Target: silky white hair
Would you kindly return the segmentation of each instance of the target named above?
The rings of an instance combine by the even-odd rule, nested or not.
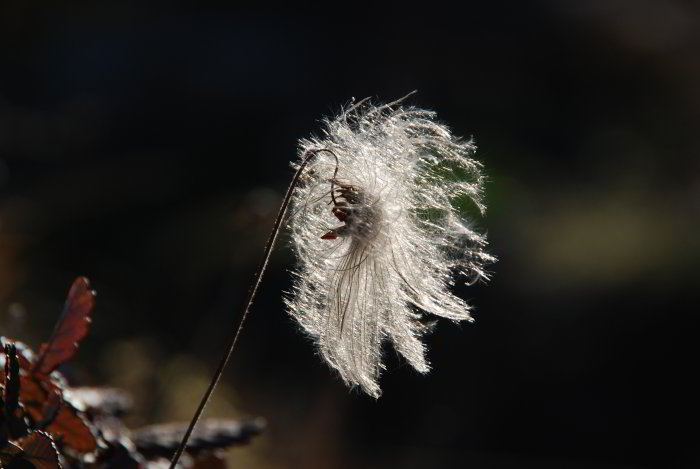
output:
[[[325,119],[323,137],[300,141],[299,164],[311,151],[315,153],[293,194],[290,224],[293,245],[298,261],[293,288],[285,300],[291,314],[318,345],[320,354],[348,385],[358,385],[368,394],[376,398],[382,393],[377,380],[383,368],[381,343],[388,341],[418,372],[427,373],[429,366],[421,337],[429,328],[423,318],[426,313],[456,321],[471,320],[470,305],[450,292],[455,276],[463,276],[469,283],[488,278],[483,266],[495,259],[485,252],[486,239],[459,214],[470,204],[483,214],[485,208],[481,196],[484,182],[480,163],[472,158],[475,147],[472,141],[454,137],[447,127],[435,121],[434,112],[402,106],[402,100],[384,105],[374,105],[365,99],[344,109],[334,119]]]

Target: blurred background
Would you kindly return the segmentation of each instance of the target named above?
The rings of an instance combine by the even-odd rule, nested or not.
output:
[[[418,89],[408,103],[435,110],[457,135],[474,136],[489,178],[487,218],[477,221],[489,235],[492,252],[499,257],[490,284],[457,289],[475,308],[476,323],[458,326],[442,321],[428,340],[433,372],[421,377],[387,348],[388,369],[381,381],[384,395],[377,401],[347,389],[325,366],[283,308],[282,292],[289,289],[293,256],[283,235],[234,356],[206,414],[211,417],[265,417],[268,430],[249,446],[229,451],[232,468],[447,468],[692,468],[700,463],[696,377],[700,248],[700,7],[695,1],[628,0],[467,2],[460,13],[425,4],[420,10],[401,3],[384,11],[351,6],[324,15],[300,10],[241,11],[224,2],[204,1],[188,6],[134,2],[31,2],[4,0],[0,5],[0,333],[37,346],[48,336],[74,277],[88,275],[99,295],[91,332],[64,371],[74,384],[120,386],[133,394],[136,404],[128,425],[189,419],[234,325],[288,180],[299,139],[320,131],[319,121],[356,96],[389,101]]]

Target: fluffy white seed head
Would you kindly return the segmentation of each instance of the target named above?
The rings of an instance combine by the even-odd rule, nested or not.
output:
[[[472,142],[457,138],[443,125],[435,121],[433,112],[403,106],[398,102],[377,107],[364,100],[342,111],[336,118],[325,120],[324,137],[300,141],[300,158],[316,151],[293,194],[291,224],[292,240],[299,262],[293,289],[286,302],[292,315],[317,344],[321,355],[348,385],[357,385],[374,397],[381,395],[378,380],[382,368],[382,343],[388,341],[419,372],[426,373],[429,368],[421,338],[428,328],[422,318],[427,313],[456,321],[471,320],[469,305],[449,291],[455,276],[463,276],[469,282],[488,277],[482,267],[494,259],[483,250],[487,241],[460,216],[459,209],[469,202],[483,213],[481,165],[470,157],[475,149]]]

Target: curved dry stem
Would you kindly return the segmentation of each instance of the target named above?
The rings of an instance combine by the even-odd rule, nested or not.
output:
[[[308,162],[318,153],[324,151],[331,151],[326,149],[315,149],[307,151],[289,186],[266,244],[262,260],[247,296],[242,316],[235,331],[231,336],[222,357],[209,385],[202,398],[190,422],[181,442],[171,460],[170,469],[174,469],[186,447],[187,443],[211,396],[219,381],[235,347],[263,276],[268,264],[270,256],[278,235],[292,196],[293,191],[298,182],[301,175]]]

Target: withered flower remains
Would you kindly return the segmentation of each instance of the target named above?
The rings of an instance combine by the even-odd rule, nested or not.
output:
[[[454,137],[446,126],[436,122],[434,112],[403,106],[400,101],[378,107],[364,100],[342,111],[336,118],[326,120],[323,137],[300,141],[300,155],[303,161],[310,152],[315,153],[293,195],[291,225],[293,245],[299,261],[293,289],[286,301],[293,316],[318,345],[321,355],[349,385],[357,385],[374,397],[381,395],[378,380],[382,368],[382,344],[386,339],[419,372],[426,373],[429,368],[421,338],[428,328],[422,318],[428,313],[455,321],[470,320],[470,305],[450,292],[455,277],[463,276],[469,283],[487,277],[483,267],[494,258],[485,252],[486,239],[460,215],[467,205],[473,205],[483,214],[481,165],[471,157],[475,149],[473,142]]]

